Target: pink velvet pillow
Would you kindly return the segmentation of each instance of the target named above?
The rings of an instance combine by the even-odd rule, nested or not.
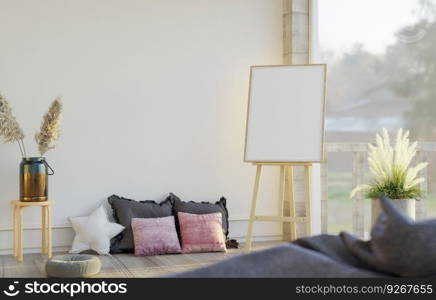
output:
[[[182,253],[203,252],[217,252],[226,251],[226,247],[222,227],[222,213],[202,214],[201,215],[178,212],[178,216],[182,245]]]
[[[167,216],[169,217],[153,218],[132,218],[131,224],[133,232],[135,255],[139,256],[142,255],[155,255],[171,253],[180,253],[181,249],[176,230],[175,224],[175,220],[173,216]]]

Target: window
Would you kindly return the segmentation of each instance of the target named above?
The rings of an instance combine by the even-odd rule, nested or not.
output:
[[[394,130],[400,127],[410,129],[412,137],[420,141],[436,141],[436,0],[318,0],[318,32],[317,61],[328,63],[328,84],[326,130],[326,142],[366,142],[373,141],[375,132],[383,128]],[[349,198],[351,187],[351,155],[340,153],[329,155],[329,231],[334,232],[351,228],[351,202]],[[428,195],[428,214],[436,216],[436,196]],[[429,191],[436,191],[436,172],[429,168]],[[429,156],[430,162],[436,163],[436,157]]]

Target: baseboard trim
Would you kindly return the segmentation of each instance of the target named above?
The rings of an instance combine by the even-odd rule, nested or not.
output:
[[[278,241],[282,240],[283,237],[279,235],[260,235],[256,236],[253,236],[253,242],[261,242]],[[24,254],[29,254],[38,253],[42,252],[40,247],[25,247],[23,250]],[[52,251],[55,252],[67,252],[71,249],[71,245],[64,245],[62,246],[53,246]],[[14,249],[10,248],[3,248],[5,249],[0,249],[0,255],[11,255]],[[231,239],[235,239],[239,242],[245,242],[246,238],[245,236],[243,237],[230,237]]]
[[[41,230],[41,226],[30,225],[32,226],[23,227],[23,229],[24,231]],[[53,224],[52,229],[65,229],[72,228],[72,226],[70,225],[54,225]],[[5,228],[0,228],[0,232],[3,231],[13,231],[13,228],[11,227],[3,227]]]
[[[279,235],[259,235],[257,236],[253,236],[253,242],[262,242],[275,241],[279,241],[283,240],[283,236]],[[230,237],[231,239],[235,239],[239,242],[245,242],[246,240],[246,236],[241,236],[243,237]]]
[[[26,254],[42,253],[41,252],[41,248],[39,247],[27,247],[23,249],[23,253]],[[53,253],[58,252],[68,252],[71,248],[71,246],[53,246],[52,249]],[[8,248],[4,249],[0,249],[0,255],[12,255],[13,251],[12,248]]]
[[[249,220],[249,218],[244,216],[237,216],[233,218],[229,218],[229,222],[248,222]],[[64,229],[71,228],[73,227],[69,224],[60,224],[58,225],[52,225],[52,229]],[[22,227],[24,231],[29,230],[41,230],[41,225],[31,225],[29,226]],[[0,232],[5,231],[13,231],[13,228],[11,227],[1,227],[0,230]]]

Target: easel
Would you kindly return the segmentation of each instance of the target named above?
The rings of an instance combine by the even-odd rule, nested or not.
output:
[[[291,240],[297,239],[296,227],[297,223],[305,223],[307,236],[312,234],[311,211],[311,179],[312,165],[323,160],[325,102],[326,86],[326,64],[304,64],[300,65],[274,65],[250,66],[250,81],[247,111],[244,162],[249,162],[256,166],[256,173],[246,243],[246,251],[251,249],[254,221],[263,221],[289,223]],[[277,216],[256,216],[256,208],[261,172],[264,166],[280,167],[279,202],[279,211]],[[304,198],[305,213],[304,217],[297,217],[295,206],[293,176],[294,167],[304,167]],[[284,211],[284,202],[289,203],[289,211]]]
[[[279,163],[255,162],[252,164],[256,166],[256,172],[248,229],[246,243],[246,249],[248,252],[251,248],[252,241],[253,227],[255,221],[268,221],[275,222],[290,223],[291,233],[291,240],[296,239],[296,223],[305,223],[306,227],[306,234],[310,236],[312,232],[311,221],[311,182],[312,162],[293,162]],[[256,207],[262,168],[264,166],[276,166],[280,167],[279,198],[279,211],[278,216],[256,216]],[[296,166],[304,166],[305,196],[305,217],[296,217],[295,204],[294,198],[293,169]],[[289,217],[284,216],[284,203],[285,201],[289,202]]]

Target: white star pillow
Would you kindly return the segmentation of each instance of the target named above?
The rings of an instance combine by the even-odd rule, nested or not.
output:
[[[73,228],[76,233],[70,253],[79,253],[83,251],[91,249],[102,255],[109,254],[110,246],[110,239],[120,233],[124,228],[124,226],[109,221],[105,210],[103,206],[100,207],[86,217],[71,217],[70,219]]]

